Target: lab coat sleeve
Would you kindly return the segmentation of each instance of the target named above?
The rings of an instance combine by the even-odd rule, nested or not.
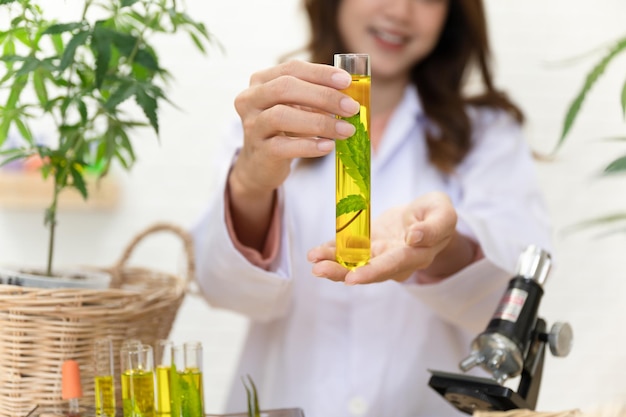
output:
[[[408,289],[445,320],[475,333],[484,330],[502,295],[509,280],[513,277],[519,256],[528,245],[533,244],[551,252],[551,244],[549,218],[535,172],[534,162],[529,148],[524,139],[520,126],[509,116],[501,112],[491,112],[473,113],[475,124],[473,149],[461,165],[452,180],[457,181],[461,192],[457,205],[458,220],[457,231],[477,241],[485,256],[457,273],[438,283],[428,285],[408,284]]]
[[[267,271],[252,264],[236,249],[230,237],[225,218],[225,189],[228,175],[236,146],[225,146],[217,160],[219,174],[218,185],[205,212],[191,230],[196,258],[196,277],[200,290],[210,305],[240,313],[256,321],[270,321],[285,314],[291,301],[292,281],[290,277],[289,248],[285,226],[281,225],[281,233],[279,254],[271,270]],[[234,126],[226,144],[232,144],[241,130]],[[279,204],[282,211],[282,192],[279,192]]]

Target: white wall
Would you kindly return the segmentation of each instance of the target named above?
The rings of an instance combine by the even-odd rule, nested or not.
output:
[[[197,55],[187,39],[164,40],[159,46],[163,61],[176,78],[170,96],[184,111],[164,107],[161,115],[162,137],[160,145],[148,131],[136,139],[139,160],[132,173],[117,173],[123,191],[119,206],[110,212],[65,212],[61,214],[56,259],[59,264],[111,265],[134,234],[155,221],[166,221],[188,227],[199,214],[214,185],[208,160],[225,121],[233,115],[232,99],[246,86],[250,73],[273,64],[278,56],[301,45],[306,35],[298,0],[238,0],[220,1],[186,0],[191,13],[206,24],[224,46],[225,54],[213,48],[208,59]],[[618,109],[619,92],[624,79],[624,59],[608,72],[592,95],[568,143],[553,162],[537,164],[554,222],[557,264],[546,290],[542,311],[549,324],[559,320],[569,321],[575,330],[575,347],[567,359],[548,357],[539,405],[541,410],[587,408],[626,398],[626,353],[622,319],[626,316],[626,283],[621,269],[626,238],[621,234],[598,238],[597,231],[565,235],[564,228],[585,218],[613,210],[626,209],[626,193],[620,192],[621,179],[597,180],[593,176],[613,157],[624,151],[622,144],[597,142],[602,137],[624,135],[624,125]],[[595,58],[568,65],[556,64],[623,34],[626,3],[622,0],[486,0],[497,67],[497,79],[526,110],[528,141],[539,151],[550,151],[558,138],[564,112]],[[173,340],[201,339],[205,347],[205,380],[208,413],[220,411],[231,377],[242,339],[246,321],[230,313],[208,308],[198,297],[190,296],[183,305],[172,335]],[[44,262],[46,238],[41,211],[0,210],[0,262]],[[180,268],[179,246],[174,238],[155,237],[135,252],[134,264],[176,270]],[[68,7],[77,7],[71,0]]]

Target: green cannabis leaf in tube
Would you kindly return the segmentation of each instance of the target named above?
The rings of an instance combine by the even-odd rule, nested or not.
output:
[[[353,212],[358,213],[349,222],[338,229],[338,231],[342,230],[350,224],[358,215],[362,210],[367,209],[367,201],[369,201],[370,195],[369,185],[370,181],[370,173],[368,168],[370,165],[370,155],[369,148],[370,144],[365,127],[360,120],[360,114],[357,114],[343,119],[354,125],[356,129],[355,134],[348,139],[336,141],[336,153],[345,167],[347,175],[349,175],[360,190],[361,194],[352,194],[345,197],[338,202],[336,206],[336,217]]]

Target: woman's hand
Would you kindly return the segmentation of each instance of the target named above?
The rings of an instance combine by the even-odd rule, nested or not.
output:
[[[354,134],[354,128],[350,123],[336,119],[335,115],[347,117],[359,112],[359,103],[338,90],[348,88],[352,77],[345,71],[331,66],[300,61],[291,61],[254,74],[251,78],[249,87],[236,97],[235,106],[244,127],[244,145],[233,168],[231,181],[251,193],[266,193],[274,190],[282,184],[289,174],[291,162],[294,158],[318,157],[330,153],[334,148],[334,138],[344,139]]]
[[[235,233],[243,245],[262,251],[271,218],[272,209],[275,203],[275,191],[285,180],[290,173],[291,161],[295,158],[319,157],[329,153],[335,148],[333,139],[350,137],[354,132],[354,128],[350,123],[336,119],[335,115],[350,116],[358,112],[360,104],[339,90],[350,86],[351,76],[345,71],[328,65],[316,64],[299,61],[291,61],[254,74],[247,89],[236,97],[235,106],[243,124],[244,136],[243,146],[228,178],[228,187],[231,217]]]
[[[405,206],[389,209],[372,223],[372,256],[368,264],[350,271],[335,261],[335,242],[330,242],[309,251],[308,258],[314,265],[312,270],[314,275],[337,281],[343,281],[347,284],[360,284],[378,282],[389,280],[403,281],[419,270],[420,282],[429,283],[438,281],[454,273],[473,262],[477,244],[456,232],[457,215],[452,203],[444,193],[432,192],[418,198]]]

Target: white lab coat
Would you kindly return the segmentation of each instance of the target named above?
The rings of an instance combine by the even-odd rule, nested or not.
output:
[[[530,243],[550,250],[550,233],[546,211],[537,182],[531,155],[518,125],[501,111],[469,110],[474,123],[473,149],[453,175],[443,175],[428,162],[426,146],[422,132],[424,119],[417,93],[410,87],[389,122],[378,152],[372,156],[371,188],[372,219],[391,206],[405,204],[421,194],[438,189],[449,194],[459,214],[458,230],[478,241],[486,257],[438,284],[419,285],[411,281],[349,286],[313,276],[305,253],[311,248],[335,237],[334,158],[329,156],[318,164],[295,168],[281,190],[282,230],[279,255],[271,272],[253,266],[233,247],[224,220],[224,190],[228,166],[224,166],[219,188],[207,212],[194,230],[199,285],[211,306],[236,311],[250,318],[250,326],[227,411],[245,411],[246,397],[239,375],[251,374],[260,392],[261,408],[302,407],[307,417],[415,417],[419,416],[438,417],[462,415],[428,386],[429,369],[458,373],[458,362],[469,354],[472,339],[485,328],[515,268],[519,254]],[[241,143],[241,129],[230,140],[230,144]]]

